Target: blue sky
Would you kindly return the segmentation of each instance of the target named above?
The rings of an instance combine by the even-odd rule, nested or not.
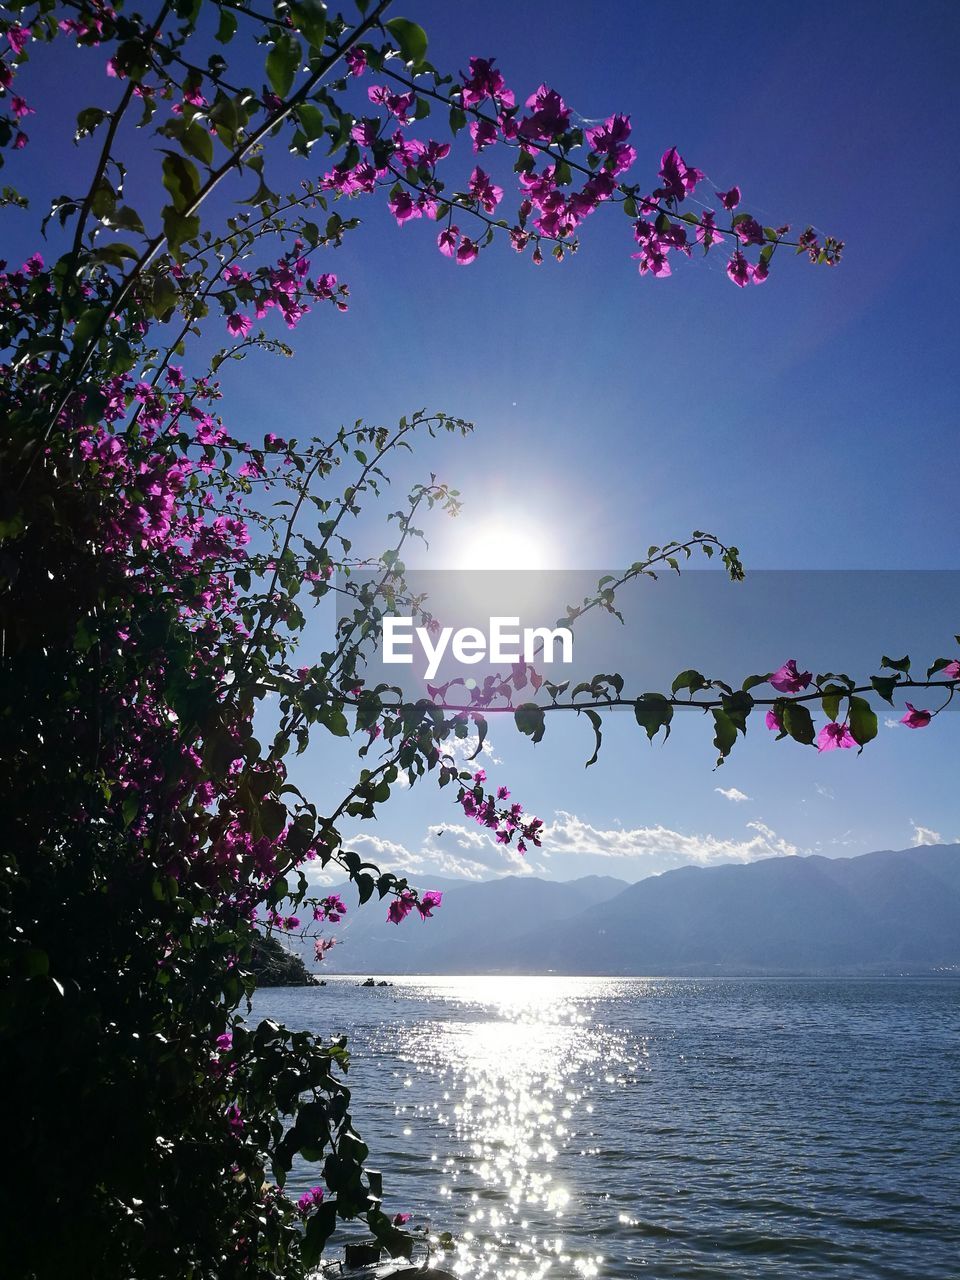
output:
[[[949,219],[960,204],[957,101],[960,7],[952,3],[803,5],[802,13],[623,4],[416,3],[397,8],[427,28],[433,62],[455,71],[473,54],[494,55],[521,98],[546,79],[588,121],[619,111],[632,115],[638,180],[654,179],[661,151],[674,144],[721,189],[739,183],[746,207],[768,223],[812,224],[847,241],[844,263],[833,271],[787,258],[763,287],[737,291],[725,278],[722,259],[681,264],[669,281],[638,277],[628,219],[613,209],[593,216],[576,259],[535,268],[502,245],[461,269],[437,254],[430,225],[415,222],[398,231],[385,209],[358,203],[364,224],[328,262],[353,291],[349,314],[318,311],[297,331],[298,358],[277,367],[253,360],[230,376],[225,411],[235,430],[303,435],[362,417],[386,423],[421,405],[475,419],[476,437],[421,450],[398,469],[397,488],[433,470],[460,487],[467,505],[457,535],[438,522],[433,554],[451,565],[468,545],[479,563],[490,538],[517,522],[555,568],[621,566],[651,544],[707,527],[741,548],[747,566],[766,568],[957,568],[959,270]],[[552,840],[535,865],[564,878],[596,870],[633,879],[670,865],[798,851],[849,854],[960,834],[955,781],[956,715],[921,733],[887,728],[862,758],[845,751],[827,758],[754,731],[719,773],[704,725],[678,725],[668,745],[650,747],[623,717],[608,726],[601,764],[584,771],[590,734],[577,722],[556,725],[537,749],[505,729],[495,732],[487,769],[548,822]],[[509,868],[469,830],[460,831],[446,796],[420,786],[397,800],[357,846],[428,881],[430,871],[480,874]],[[39,195],[68,190],[86,155],[74,151],[42,116],[30,121],[29,184]],[[351,770],[320,745],[297,768],[320,803]],[[857,630],[856,599],[822,618],[822,638]],[[38,60],[28,73],[48,100],[56,88],[57,63]],[[958,601],[944,612],[943,652],[960,624]],[[89,83],[108,100],[116,89],[97,69]],[[888,639],[880,634],[868,647],[878,658]]]

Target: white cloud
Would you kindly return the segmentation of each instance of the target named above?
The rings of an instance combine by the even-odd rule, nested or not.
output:
[[[568,854],[591,854],[596,856],[622,858],[631,857],[648,859],[665,867],[689,863],[704,865],[725,862],[747,862],[771,856],[795,856],[799,851],[797,847],[779,836],[762,822],[749,822],[746,827],[757,834],[739,840],[719,837],[711,834],[692,834],[675,831],[660,825],[625,829],[621,827],[598,828],[565,811],[558,811],[543,833],[543,851],[545,855]]]
[[[460,739],[451,737],[442,746],[442,753],[451,756],[458,765],[463,766],[471,763],[477,768],[490,764],[497,765],[502,764],[502,759],[496,755],[491,740],[486,738],[478,753],[479,735],[475,733]]]
[[[716,787],[715,791],[730,801],[739,803],[751,799],[745,793],[735,787],[728,788]]]
[[[377,865],[379,869],[413,877],[434,873],[473,880],[481,880],[503,875],[530,874],[539,869],[512,848],[499,845],[485,829],[457,824],[429,827],[418,848],[363,831],[344,838],[343,848],[354,850]],[[317,871],[310,878],[318,883],[330,873]]]
[[[928,846],[946,843],[941,833],[930,828],[914,823],[914,832],[912,842],[914,847]]]
[[[835,792],[828,786],[819,783],[815,783],[814,788],[818,795],[831,800],[835,799]]]

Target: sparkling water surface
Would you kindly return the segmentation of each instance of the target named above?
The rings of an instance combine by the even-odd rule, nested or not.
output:
[[[384,1177],[385,1211],[414,1211],[413,1224],[453,1231],[461,1243],[444,1267],[469,1280],[578,1280],[583,1277],[700,1280],[842,1277],[852,1280],[960,1280],[960,980],[783,980],[534,978],[496,977],[395,977],[390,987],[360,988],[360,978],[330,978],[327,987],[265,990],[256,994],[253,1014],[330,1035],[349,1034],[355,1121]],[[316,1169],[297,1166],[287,1186],[297,1194],[317,1182]]]

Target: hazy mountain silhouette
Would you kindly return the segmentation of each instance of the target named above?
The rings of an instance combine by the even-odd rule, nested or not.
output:
[[[414,916],[398,927],[386,924],[379,903],[351,912],[336,930],[345,945],[331,951],[323,967],[331,972],[442,973],[690,974],[927,972],[953,968],[960,974],[960,844],[871,853],[852,858],[784,857],[708,868],[684,867],[628,885],[609,877],[587,877],[567,883],[515,876],[483,883],[446,881],[443,905],[428,923]]]
[[[430,920],[422,921],[415,911],[399,926],[385,922],[387,902],[372,901],[356,909],[356,890],[350,886],[339,886],[349,912],[341,922],[324,930],[342,943],[328,952],[322,966],[323,972],[441,973],[486,972],[501,968],[498,959],[504,948],[536,926],[547,925],[561,929],[577,911],[616,897],[629,883],[612,877],[590,876],[569,882],[549,881],[528,876],[507,876],[494,881],[476,882],[431,877],[423,886],[443,890],[443,903]],[[303,954],[312,969],[312,945]]]

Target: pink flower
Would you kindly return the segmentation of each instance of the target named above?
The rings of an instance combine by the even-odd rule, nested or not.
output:
[[[397,1213],[393,1219],[393,1224],[396,1226],[402,1226],[411,1219],[412,1215],[409,1213]]]
[[[697,184],[704,176],[702,171],[687,165],[675,147],[663,153],[659,175],[664,184],[653,193],[658,198],[666,198],[681,201],[695,190]]]
[[[319,962],[323,961],[327,952],[333,948],[336,944],[337,940],[333,938],[317,938],[314,942],[315,961]]]
[[[713,210],[705,210],[701,216],[700,225],[697,229],[696,236],[697,242],[703,244],[706,251],[712,245],[721,241],[722,237],[715,224],[715,214]]]
[[[790,659],[779,669],[769,676],[769,683],[780,692],[796,694],[809,686],[812,676],[811,672],[799,672],[796,659]]]
[[[820,752],[843,748],[844,749],[851,748],[857,745],[855,740],[846,725],[835,722],[824,725],[817,738],[817,747]]]
[[[526,101],[527,108],[532,110],[532,114],[522,120],[519,126],[519,134],[525,138],[551,140],[566,131],[569,125],[570,111],[558,93],[543,84]]]
[[[783,726],[775,708],[771,708],[766,712],[765,723],[767,728],[774,731],[779,732],[783,732]]]
[[[731,212],[737,208],[741,199],[741,192],[738,186],[734,186],[726,192],[717,192],[717,197],[725,209]]]
[[[751,274],[750,265],[738,248],[729,260],[726,270],[729,279],[738,287],[743,288],[749,283]]]
[[[12,25],[6,32],[8,43],[15,55],[21,54],[31,36],[31,30],[17,25]]]
[[[403,190],[391,194],[387,204],[400,227],[408,220],[421,217],[423,212],[416,205],[407,191]]]
[[[354,76],[360,76],[366,70],[367,64],[366,53],[361,49],[351,49],[346,56],[346,60],[350,74]]]
[[[461,100],[464,107],[477,106],[488,98],[503,97],[505,93],[505,84],[502,74],[494,66],[495,59],[486,59],[472,56],[469,60],[470,75],[468,79],[462,72],[464,81],[461,92]]]
[[[954,660],[949,663],[941,670],[940,675],[947,680],[955,680],[960,678],[960,661]]]
[[[932,719],[932,715],[929,711],[916,709],[911,703],[907,702],[906,706],[908,710],[900,722],[911,729],[916,729],[927,727]]]
[[[18,121],[26,116],[35,114],[35,110],[29,106],[23,98],[17,95],[12,95],[11,106],[13,114]]]
[[[473,143],[473,152],[478,153],[486,147],[496,142],[498,135],[497,125],[492,121],[483,120],[470,122],[469,129]]]
[[[473,262],[477,258],[479,250],[476,243],[468,237],[464,237],[456,252],[456,260],[459,265],[467,265]]]
[[[469,194],[480,203],[484,211],[492,215],[503,196],[503,189],[494,185],[488,175],[480,167],[475,167],[469,181]]]
[[[422,919],[431,918],[433,910],[441,905],[443,895],[441,891],[427,891],[421,897],[417,905],[417,909]]]
[[[318,1187],[313,1187],[302,1195],[297,1202],[297,1206],[302,1214],[306,1214],[313,1208],[321,1204],[324,1198],[324,1192],[322,1188]]]
[[[441,231],[437,238],[437,244],[440,252],[446,256],[451,257],[455,255],[460,234],[458,226],[453,225]]]
[[[415,902],[415,894],[410,889],[406,889],[388,906],[387,921],[398,925],[410,914]]]
[[[764,241],[764,231],[760,224],[753,218],[747,215],[741,215],[742,220],[736,224],[736,234],[743,246],[756,245],[762,245]]]
[[[252,321],[248,316],[235,312],[228,317],[227,322],[228,331],[235,336],[246,336],[250,331],[252,327]]]

